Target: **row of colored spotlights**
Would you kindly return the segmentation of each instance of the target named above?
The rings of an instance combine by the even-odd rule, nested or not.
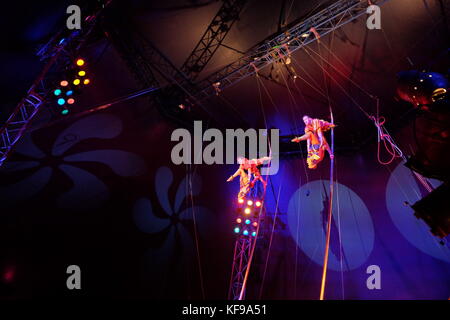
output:
[[[87,72],[83,70],[79,70],[75,79],[70,83],[66,80],[63,80],[58,84],[62,87],[54,90],[53,93],[57,100],[56,101],[59,106],[63,106],[66,104],[71,105],[75,103],[75,99],[73,98],[74,92],[69,86],[71,84],[77,87],[82,84],[87,86],[90,82],[91,79],[85,78]],[[76,59],[76,66],[82,67],[86,62],[82,59]],[[64,115],[69,113],[69,109],[65,108],[60,112]]]
[[[250,221],[250,219],[246,219],[245,218],[244,223],[247,225],[251,224],[251,219]],[[238,218],[237,217],[236,222],[240,224],[241,223],[244,221],[240,218]],[[258,223],[256,221],[252,223],[253,226],[256,227],[257,227]]]
[[[257,206],[255,207],[260,207],[262,203],[260,201],[256,201],[255,204],[252,200],[248,200],[247,203],[248,206],[252,206],[254,204]],[[240,198],[239,200],[238,198],[238,203],[242,204],[243,202],[244,204],[244,199]]]
[[[241,232],[241,228],[239,227],[235,227],[234,231],[237,235],[238,234]],[[245,229],[242,232],[242,233],[244,236],[248,236],[249,234],[249,230]],[[251,232],[251,236],[255,237],[256,235],[256,231],[252,231],[254,232]]]

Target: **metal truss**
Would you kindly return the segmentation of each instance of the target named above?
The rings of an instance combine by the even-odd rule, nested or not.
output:
[[[200,90],[195,96],[201,100],[211,96],[217,93],[217,88],[223,89],[235,84],[271,64],[294,52],[365,14],[369,3],[368,1],[358,0],[340,0],[290,28],[286,31],[270,39],[265,40],[263,44],[251,50],[241,58],[209,76],[196,84]],[[371,0],[370,4],[376,5],[380,5],[389,0]]]
[[[241,295],[243,299],[246,293],[241,291],[245,290],[244,285],[245,275],[247,271],[250,267],[250,257],[254,246],[256,242],[256,238],[240,235],[236,240],[235,245],[233,261],[231,279],[228,296],[228,300],[241,300]]]
[[[45,103],[48,93],[54,88],[50,85],[51,77],[51,71],[66,60],[70,55],[71,52],[77,52],[80,48],[94,27],[98,17],[102,11],[111,1],[108,1],[105,5],[94,14],[85,19],[85,27],[81,30],[72,31],[67,37],[60,39],[57,37],[52,38],[48,44],[41,49],[37,54],[41,56],[41,60],[48,60],[43,69],[28,91],[26,95],[13,110],[9,117],[0,129],[0,166],[3,164],[17,143],[25,133],[31,122]],[[57,35],[62,35],[62,32]]]
[[[160,82],[155,75],[151,64],[145,56],[142,50],[135,43],[129,30],[122,27],[116,28],[107,24],[103,26],[108,40],[113,44],[117,51],[137,80],[143,87],[160,87]]]
[[[150,41],[146,37],[135,30],[128,27],[129,23],[125,23],[117,26],[114,17],[111,22],[104,24],[105,33],[137,80],[144,88],[162,88],[150,97],[150,105],[158,108],[161,113],[174,121],[184,125],[188,125],[186,118],[187,114],[178,105],[185,103],[186,97],[190,95],[190,92],[194,91],[192,83],[185,74],[175,67],[168,57],[167,57]]]
[[[247,235],[243,232],[239,232],[235,241],[235,245],[231,275],[228,296],[228,300],[241,300],[245,299],[246,288],[255,251],[257,240],[260,236],[261,224],[262,226],[265,215],[264,195],[258,194],[256,190],[252,189],[249,194],[251,196],[244,200],[244,204],[238,206],[236,211],[237,217],[241,219],[238,228],[245,229],[248,231]],[[244,208],[251,208],[254,214],[248,215],[247,213],[243,214]],[[244,219],[249,219],[254,221],[248,225],[244,225]],[[262,205],[259,207],[251,206],[260,201]],[[257,227],[251,227],[253,222],[257,222]],[[251,201],[253,203],[246,205],[247,201]],[[251,234],[255,231],[255,235]]]
[[[248,0],[224,0],[223,4],[210,24],[202,37],[190,55],[180,69],[191,79],[194,80],[201,72],[217,50],[219,48],[235,21],[239,19],[239,15]]]

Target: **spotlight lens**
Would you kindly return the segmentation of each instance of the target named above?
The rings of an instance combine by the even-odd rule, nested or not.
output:
[[[79,85],[80,83],[80,79],[75,79],[73,82],[74,85]]]
[[[67,100],[68,105],[69,104],[72,104],[76,101],[72,98],[71,98]]]
[[[73,92],[74,91],[70,90],[66,92],[66,95],[69,96],[73,94]]]
[[[257,222],[253,222],[253,226],[256,227],[257,227],[258,223]]]
[[[254,237],[256,236],[256,232],[254,230],[252,233],[253,238]]]
[[[54,89],[54,95],[58,96],[59,95],[61,94],[61,90],[60,89],[56,89],[55,91]]]
[[[238,200],[239,203],[243,203],[245,201],[241,198],[239,199]]]
[[[84,61],[83,59],[78,59],[76,62],[77,65],[79,66],[83,66],[85,62]]]
[[[59,105],[64,105],[65,104],[65,100],[63,98],[59,98],[57,102],[58,102]]]
[[[243,233],[244,235],[248,235],[249,234],[248,230],[244,230]]]
[[[85,79],[83,82],[85,86],[86,85],[90,83],[90,80],[89,79]]]
[[[62,116],[63,115],[67,115],[69,112],[69,110],[67,109],[65,109],[61,111]]]
[[[253,201],[252,200],[248,200],[247,203],[249,206],[253,205]]]
[[[247,208],[244,210],[245,214],[250,214],[251,211],[250,208]]]
[[[261,206],[261,202],[259,201],[257,201],[256,204],[257,207],[260,207]]]
[[[237,226],[234,230],[235,233],[239,233],[240,232],[240,228],[238,227]]]
[[[243,221],[239,218],[238,217],[236,221],[238,222],[236,223],[241,223]]]
[[[251,223],[252,222],[248,219],[246,219],[245,222],[247,225]]]
[[[60,85],[64,87],[67,86],[68,86],[68,81],[64,80],[60,82]]]
[[[79,71],[78,74],[81,78],[82,77],[86,75],[86,72],[82,70],[83,71]]]

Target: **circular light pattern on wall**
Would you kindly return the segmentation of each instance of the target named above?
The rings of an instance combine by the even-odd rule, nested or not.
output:
[[[359,196],[349,188],[336,182],[335,187],[333,206],[333,221],[331,233],[331,241],[328,264],[330,269],[346,271],[356,269],[366,262],[372,251],[374,243],[374,229],[371,216],[366,206]],[[317,180],[305,184],[292,195],[288,207],[288,225],[292,237],[302,251],[312,260],[319,265],[323,265],[326,231],[327,206],[329,191],[329,180]],[[341,232],[342,249],[339,244],[339,228]],[[339,201],[339,213],[337,204]],[[337,202],[337,195],[340,196]]]
[[[408,241],[418,249],[423,252],[435,258],[448,262],[450,262],[450,248],[439,244],[439,239],[431,234],[429,228],[423,220],[417,219],[414,215],[414,210],[404,203],[407,202],[411,205],[425,196],[427,192],[419,187],[419,183],[412,172],[401,163],[400,163],[391,174],[386,189],[386,205],[390,216],[394,224],[403,236]],[[440,182],[436,180],[429,180],[433,187],[439,186]]]

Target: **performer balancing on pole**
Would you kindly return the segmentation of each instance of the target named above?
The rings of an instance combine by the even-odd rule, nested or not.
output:
[[[296,137],[290,141],[295,142],[299,142],[305,140],[307,141],[307,146],[308,154],[307,159],[308,169],[316,169],[318,164],[324,159],[325,149],[329,154],[332,160],[334,156],[329,146],[323,133],[335,127],[335,125],[326,121],[319,119],[313,119],[306,115],[302,118],[305,124],[305,134],[299,137]]]
[[[240,176],[240,190],[238,195],[238,199],[244,199],[250,191],[255,190],[255,196],[259,198],[261,197],[263,192],[260,187],[262,183],[264,190],[267,184],[262,177],[259,168],[265,161],[270,161],[272,157],[264,157],[257,159],[249,159],[242,157],[237,159],[240,165],[237,171],[227,179],[227,183],[231,181],[238,176]]]

